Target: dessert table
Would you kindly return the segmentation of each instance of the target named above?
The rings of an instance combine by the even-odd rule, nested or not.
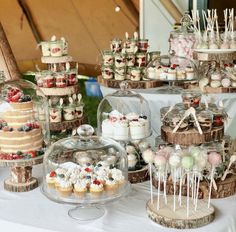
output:
[[[140,89],[134,90],[143,96],[148,102],[150,107],[152,120],[151,121],[153,130],[155,134],[153,135],[159,135],[160,133],[161,122],[160,121],[160,108],[162,107],[169,106],[173,105],[182,101],[181,94],[166,94],[158,93],[156,87],[151,89]],[[236,94],[232,93],[219,93],[217,94],[213,94],[203,95],[207,100],[211,100],[214,102],[218,103],[219,101],[223,101],[225,109],[229,116],[228,122],[226,123],[225,130],[226,134],[231,135],[235,140],[236,136],[236,132],[235,128],[236,122]],[[109,87],[100,86],[103,96],[114,92],[118,89],[108,88]],[[132,101],[132,99],[127,99],[127,101]],[[130,103],[129,106],[133,106]]]
[[[8,192],[3,189],[3,180],[8,174],[6,169],[0,168],[0,225],[1,231],[8,232],[37,232],[68,231],[72,232],[83,231],[103,232],[101,231],[118,232],[134,231],[136,232],[143,231],[150,232],[154,231],[167,232],[176,232],[181,230],[165,228],[152,222],[147,216],[145,208],[146,202],[150,198],[149,191],[149,182],[133,185],[132,190],[129,195],[119,201],[106,205],[106,212],[104,216],[98,220],[82,223],[70,218],[67,214],[68,210],[73,206],[55,203],[49,200],[40,192],[40,188],[24,193],[16,193]],[[229,232],[236,231],[236,195],[225,199],[211,200],[216,209],[216,218],[212,223],[204,227],[192,230],[184,230],[187,231],[191,231],[202,232],[206,231]],[[39,180],[42,180],[42,165],[37,165],[34,171],[34,176],[39,177]]]

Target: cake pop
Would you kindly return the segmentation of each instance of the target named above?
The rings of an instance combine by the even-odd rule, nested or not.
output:
[[[149,167],[150,181],[151,197],[151,202],[153,205],[153,193],[152,178],[152,165],[154,158],[155,155],[154,152],[150,149],[147,150],[142,153],[142,156],[145,162],[148,163]]]
[[[158,170],[158,189],[157,204],[157,210],[159,210],[160,206],[160,187],[161,177],[161,173],[164,171],[167,161],[166,157],[162,155],[156,155],[154,159],[154,163]]]
[[[171,167],[173,170],[173,175],[174,179],[173,177],[174,185],[174,204],[173,209],[175,212],[176,208],[176,178],[177,180],[176,174],[177,170],[176,170],[179,166],[181,162],[181,160],[180,156],[176,155],[178,154],[173,154],[169,159],[169,163]]]
[[[212,167],[210,179],[210,186],[209,193],[208,204],[208,208],[210,207],[210,203],[211,195],[213,180],[215,169],[222,161],[221,156],[219,153],[215,152],[210,152],[210,154],[208,156],[208,161],[209,163]]]
[[[190,169],[193,167],[194,163],[194,158],[192,156],[186,155],[188,156],[184,156],[181,161],[181,163],[182,167],[186,170],[187,174],[187,217],[189,217],[189,190],[190,174]]]

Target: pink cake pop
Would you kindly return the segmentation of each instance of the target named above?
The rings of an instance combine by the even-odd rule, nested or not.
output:
[[[218,165],[222,163],[221,155],[219,153],[215,152],[210,152],[210,154],[208,156],[208,162],[211,164],[212,168],[211,173],[211,177],[209,193],[208,204],[208,209],[210,206],[211,195],[213,180],[215,169]]]
[[[153,164],[155,154],[154,153],[151,149],[148,149],[142,153],[142,156],[145,162],[148,163],[149,167],[150,181],[151,198],[151,204],[153,204],[153,193],[152,178],[152,162]]]
[[[157,210],[159,210],[160,206],[160,188],[161,176],[160,176],[162,171],[164,170],[166,165],[167,161],[166,157],[163,155],[156,155],[154,159],[154,163],[155,165],[158,169],[158,189],[157,204]]]

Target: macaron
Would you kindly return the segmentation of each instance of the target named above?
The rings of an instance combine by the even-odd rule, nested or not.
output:
[[[213,88],[217,88],[221,86],[221,82],[217,80],[212,81],[210,82],[210,86]]]
[[[208,162],[213,166],[217,166],[222,162],[221,155],[219,153],[215,152],[210,152],[208,156]]]
[[[223,87],[228,88],[231,84],[231,83],[230,79],[226,78],[225,78],[223,79],[222,79],[221,83]]]

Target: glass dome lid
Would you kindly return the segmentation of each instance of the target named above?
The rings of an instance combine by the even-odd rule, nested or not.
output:
[[[44,147],[48,145],[50,136],[48,121],[48,107],[46,99],[44,95],[36,85],[28,81],[24,80],[10,81],[5,84],[3,80],[0,86],[0,161],[4,162],[5,160],[10,165],[9,161],[19,162],[18,163],[32,160],[37,158],[41,159],[44,152]]]
[[[97,134],[104,137],[111,138],[117,141],[123,141],[138,140],[146,138],[151,135],[151,115],[149,105],[147,101],[139,94],[128,89],[128,82],[124,81],[125,82],[121,82],[120,89],[115,92],[104,97],[100,103],[98,107],[97,116]]]
[[[198,77],[198,70],[196,64],[191,60],[184,57],[163,55],[164,56],[161,56],[159,60],[154,60],[149,63],[146,68],[146,72],[147,78],[152,79],[163,81],[172,81],[176,82],[181,81],[189,81],[196,80]]]
[[[82,203],[87,204],[94,203],[98,204],[113,200],[121,197],[129,190],[128,173],[128,163],[126,153],[123,147],[118,143],[110,139],[92,135],[94,131],[92,127],[88,125],[83,125],[78,128],[77,132],[80,136],[73,136],[58,141],[51,145],[44,155],[44,180],[42,189],[44,194],[50,199],[57,202],[64,202],[72,204]]]

